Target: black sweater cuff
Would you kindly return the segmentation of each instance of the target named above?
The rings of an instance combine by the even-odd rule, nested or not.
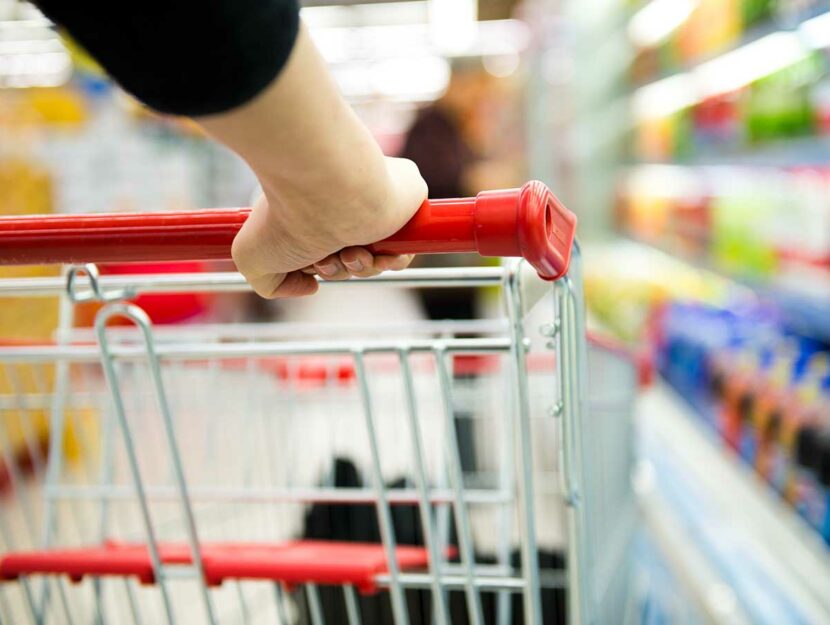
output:
[[[297,0],[153,0],[123,3],[110,0],[38,0],[39,6],[48,17],[68,31],[124,89],[155,110],[175,115],[202,116],[226,112],[251,100],[276,78],[287,61],[296,39],[299,27],[299,8]]]

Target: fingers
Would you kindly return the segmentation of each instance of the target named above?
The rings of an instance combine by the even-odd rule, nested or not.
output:
[[[344,280],[348,279],[352,276],[341,261],[338,254],[333,254],[317,262],[313,266],[317,273],[326,280]]]
[[[351,275],[358,277],[372,277],[377,275],[381,272],[375,266],[375,260],[373,255],[367,249],[360,247],[348,247],[339,252],[340,259]]]
[[[413,259],[413,255],[396,256],[392,255],[382,255],[374,256],[366,249],[362,247],[349,247],[342,250],[338,253],[329,256],[310,267],[303,269],[304,273],[317,273],[326,280],[346,280],[352,277],[365,278],[377,276],[384,271],[399,271],[409,266]]]
[[[414,255],[381,255],[373,256],[366,248],[352,247],[343,250],[337,254],[332,255],[313,265],[287,274],[270,274],[262,276],[248,276],[248,281],[259,295],[266,298],[295,297],[316,294],[319,286],[313,274],[318,274],[326,280],[346,280],[353,277],[362,278],[374,277],[385,271],[399,271],[408,267],[414,258]]]
[[[306,296],[316,293],[319,286],[313,275],[309,275],[300,271],[296,271],[286,274],[269,274],[261,276],[246,276],[247,280],[257,294],[264,298],[269,299]]]
[[[388,271],[399,271],[408,267],[414,259],[414,255],[410,254],[406,255],[395,256],[389,255],[378,255],[374,257],[374,266],[379,272]]]
[[[257,294],[268,299],[312,295],[317,292],[319,286],[314,276],[315,272],[327,280],[346,280],[354,277],[363,278],[374,277],[385,271],[397,271],[407,268],[412,261],[415,255],[392,256],[388,255],[374,256],[364,248],[355,247],[345,249],[337,255],[332,255],[312,266],[286,274],[270,274],[259,276],[250,276],[246,278]]]
[[[361,247],[349,247],[318,262],[314,266],[318,274],[326,280],[346,280],[352,277],[366,278],[378,275],[380,271],[374,267],[374,256],[367,250]]]
[[[285,275],[284,279],[278,287],[274,290],[270,296],[272,298],[297,297],[311,295],[317,292],[319,286],[315,278],[300,271],[295,271]]]

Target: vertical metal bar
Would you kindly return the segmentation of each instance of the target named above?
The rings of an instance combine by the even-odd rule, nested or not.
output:
[[[504,492],[510,489],[511,493],[509,500],[500,506],[498,524],[499,542],[497,548],[497,563],[506,569],[511,565],[510,556],[510,542],[513,519],[513,504],[517,499],[515,493],[515,461],[513,451],[513,442],[508,434],[511,430],[511,411],[509,407],[515,405],[515,396],[516,391],[509,382],[513,377],[502,375],[501,380],[502,384],[507,387],[504,395],[507,399],[498,412],[501,416],[501,454],[499,472],[499,489]],[[509,625],[511,621],[513,598],[510,591],[498,591],[496,605],[496,624],[501,625]],[[492,420],[497,421],[495,415]]]
[[[560,434],[561,448],[559,458],[562,489],[567,510],[568,531],[567,552],[567,617],[570,625],[577,625],[582,621],[581,588],[579,582],[583,560],[579,552],[579,530],[576,526],[576,510],[580,494],[573,473],[573,446],[571,422],[574,418],[575,390],[571,381],[573,376],[574,358],[571,346],[567,341],[566,326],[573,332],[572,314],[567,290],[563,282],[555,286],[555,308],[560,327],[556,340],[556,358],[561,407]]]
[[[104,430],[101,435],[101,444],[103,448],[101,460],[100,480],[102,485],[109,487],[114,483],[115,459],[115,448],[116,444],[115,433],[116,426],[115,417],[111,412],[111,405],[101,406],[101,412]],[[136,625],[141,625],[142,621],[140,603],[136,594],[135,581],[124,577],[123,585],[133,622]],[[111,504],[108,497],[102,497],[101,506],[99,510],[99,537],[101,541],[105,540],[109,532]],[[116,506],[112,511],[119,510]]]
[[[581,447],[578,431],[583,415],[579,394],[579,355],[575,339],[578,332],[576,314],[573,298],[572,287],[567,276],[563,281],[563,287],[566,291],[565,305],[563,309],[565,313],[562,326],[562,340],[565,345],[563,365],[567,370],[563,376],[565,385],[570,389],[568,396],[570,411],[567,404],[563,413],[563,441],[569,450],[566,459],[566,472],[568,503],[572,511],[570,533],[572,538],[573,550],[568,561],[569,571],[569,590],[574,613],[572,619],[573,625],[590,621],[587,607],[588,595],[588,570],[589,562],[587,557],[584,506]]]
[[[32,622],[38,623],[40,619],[38,610],[35,603],[34,594],[28,579],[22,576],[19,581]],[[4,514],[0,514],[0,537],[3,541],[4,547],[8,549],[15,544],[11,530],[8,526],[6,518]],[[8,462],[5,458],[3,462]],[[11,488],[15,488],[14,483]]]
[[[279,624],[280,625],[290,625],[290,620],[287,611],[284,593],[282,586],[278,583],[274,583],[274,593],[276,608]]]
[[[578,242],[574,242],[571,266],[568,276],[571,280],[569,285],[572,295],[576,331],[572,338],[577,359],[576,377],[577,401],[580,418],[575,422],[574,437],[577,444],[577,450],[578,466],[581,472],[589,468],[592,463],[587,463],[583,457],[585,447],[583,435],[583,426],[588,413],[587,405],[588,381],[588,352],[585,314],[585,309],[582,273],[581,249]],[[589,541],[585,547],[592,558],[593,545]],[[583,506],[582,514],[583,524],[587,520],[586,511]],[[593,592],[586,592],[586,596],[593,597]]]
[[[104,621],[102,607],[103,594],[102,581],[101,577],[93,576],[91,580],[92,584],[94,600],[94,622],[98,625],[103,625]]]
[[[444,409],[445,439],[445,449],[447,456],[448,471],[453,497],[455,517],[460,549],[460,553],[465,580],[465,593],[471,625],[483,625],[483,614],[479,592],[475,584],[475,556],[467,507],[464,498],[464,486],[452,397],[452,379],[446,365],[446,351],[439,345],[435,351],[435,355],[441,390]]]
[[[112,476],[114,460],[114,450],[115,436],[112,417],[104,417],[102,437],[102,453],[99,480],[102,485],[109,486],[112,482]],[[109,509],[110,505],[108,497],[101,497],[98,522],[98,540],[102,545],[107,537],[109,522]],[[92,581],[96,600],[97,618],[99,625],[103,623],[103,616],[101,608],[103,579],[97,577]],[[126,592],[130,593],[129,585]]]
[[[562,469],[564,490],[569,511],[568,572],[568,618],[571,625],[591,622],[588,603],[590,597],[589,580],[586,573],[588,550],[585,544],[586,536],[585,514],[581,492],[582,485],[581,426],[584,413],[587,348],[585,342],[584,313],[579,283],[580,259],[579,248],[575,245],[572,257],[570,273],[557,284],[561,330],[559,336],[558,364],[562,397]]]
[[[440,548],[447,548],[450,542],[453,518],[452,513],[452,503],[435,503],[436,515],[436,525]],[[438,454],[438,468],[436,474],[435,485],[436,489],[449,489],[448,483],[447,452]],[[438,338],[451,339],[455,336],[451,330],[444,330]]]
[[[425,542],[429,555],[434,614],[436,625],[448,625],[449,615],[445,592],[441,585],[440,578],[443,558],[436,540],[432,509],[429,500],[428,486],[423,448],[423,441],[419,423],[416,399],[411,368],[407,350],[401,349],[398,353],[404,385],[408,422],[412,439],[416,486],[418,493],[418,502]]]
[[[235,585],[237,592],[237,596],[239,600],[240,607],[241,613],[241,622],[245,625],[250,625],[250,613],[247,601],[244,595],[244,592],[241,581],[237,581],[234,585]]]
[[[24,481],[18,461],[17,455],[12,443],[9,439],[10,433],[4,428],[0,428],[0,454],[5,465],[7,476],[11,490],[16,496],[20,511],[20,515],[24,522],[25,530],[29,543],[33,541],[33,531],[35,519],[34,506],[29,492],[24,486]],[[10,409],[6,412],[16,412],[20,416],[20,410]],[[21,424],[24,419],[20,418]]]
[[[280,439],[277,433],[277,419],[275,413],[279,410],[278,401],[267,401],[271,398],[263,395],[259,399],[259,413],[262,429],[262,437],[266,448],[270,441],[276,441]],[[277,454],[264,453],[263,470],[269,484],[279,483],[280,479],[276,460]],[[268,529],[280,525],[280,516],[279,507],[274,505],[267,505],[265,509],[268,514],[263,514],[263,522]],[[269,392],[272,388],[276,385],[270,384]],[[266,532],[266,536],[274,533]]]
[[[437,541],[439,545],[439,549],[443,549],[449,546],[451,536],[452,514],[452,504],[442,502],[435,504],[436,512],[436,525]],[[446,476],[447,471],[444,465],[446,462],[446,453],[440,455],[440,461],[442,464],[439,469],[436,484],[436,489],[444,489],[448,488],[448,480]]]
[[[50,414],[49,449],[44,480],[47,492],[57,485],[62,471],[63,453],[59,452],[66,425],[65,418],[66,400],[69,388],[69,362],[59,360],[55,365],[55,375]],[[74,322],[74,307],[66,292],[59,298],[58,325],[56,332],[56,343],[59,348],[68,342],[69,334]],[[52,496],[47,495],[44,499],[44,511],[40,546],[45,549],[51,546],[55,529],[57,505]],[[42,623],[42,619],[48,609],[51,586],[48,579],[43,584],[39,605],[38,623]],[[67,621],[70,625],[73,621],[63,580],[55,580]],[[67,271],[64,267],[62,272],[65,276]]]
[[[27,407],[26,391],[18,374],[18,368],[8,365],[7,370],[9,382],[18,400],[21,429],[25,440],[26,446],[35,474],[42,475],[47,462],[42,451],[39,440],[32,423],[36,410]],[[55,582],[58,586],[61,602],[67,622],[71,624],[73,620],[66,591],[66,580],[56,577]],[[35,393],[45,394],[48,388],[42,376],[38,376],[39,367],[36,363],[27,367],[32,377]],[[77,519],[77,510],[73,505],[73,518],[77,531],[80,537],[80,528],[84,525]],[[50,447],[50,453],[62,455],[62,446],[54,448]],[[42,587],[44,592],[48,593],[48,581],[44,580]],[[63,429],[58,434],[63,437]],[[97,579],[92,583],[99,583]],[[46,595],[42,594],[41,599]]]
[[[32,534],[34,526],[34,514],[29,496],[23,485],[23,481],[17,461],[11,445],[7,438],[5,430],[0,427],[0,457],[5,465],[11,491],[16,494],[20,511],[21,518],[30,542],[33,538]],[[30,581],[24,577],[20,582],[34,621],[38,623],[41,621],[40,612],[37,607]],[[13,545],[18,544],[11,529],[8,525],[5,516],[0,513],[0,534],[7,548]]]
[[[396,552],[396,542],[390,509],[385,485],[383,479],[381,461],[370,391],[368,383],[363,351],[357,348],[353,353],[359,388],[364,409],[364,415],[370,447],[376,495],[376,507],[381,537],[386,552],[390,581],[390,597],[394,622],[398,625],[409,625],[409,618],[403,589],[399,579],[399,568]]]
[[[252,358],[247,358],[245,368],[245,379],[244,383],[247,387],[245,414],[250,416],[250,424],[246,426],[248,433],[250,453],[246,454],[247,458],[247,465],[245,478],[245,483],[250,486],[254,484],[257,476],[266,474],[265,465],[259,452],[263,434],[259,430],[262,412],[259,405],[263,391],[257,392],[257,385],[263,381],[257,376],[256,361]],[[268,519],[268,504],[263,503],[256,506],[252,513],[257,522],[256,532],[261,535],[267,535],[269,526]],[[248,610],[247,605],[244,610]]]
[[[62,467],[63,454],[55,454],[54,450],[59,449],[65,426],[65,408],[69,377],[69,362],[59,359],[55,364],[55,376],[51,407],[49,453],[47,459],[46,475],[45,480],[47,487],[56,486]],[[59,300],[59,311],[58,326],[55,337],[58,349],[68,342],[70,331],[74,321],[74,307],[65,293]],[[46,508],[44,516],[43,534],[41,544],[45,548],[50,546],[54,524],[54,504],[51,498],[47,496],[45,502]]]
[[[17,416],[24,443],[35,474],[42,475],[45,462],[35,431],[32,426],[33,409],[28,408],[25,389],[18,370],[21,365],[7,364],[3,365],[11,392],[16,399],[16,408],[13,412]],[[10,478],[13,483],[19,499],[27,530],[34,545],[33,532],[35,520],[34,508],[30,500],[28,492],[20,487],[22,483],[17,464],[16,451],[9,446],[7,455],[6,464]],[[72,617],[70,613],[63,580],[57,579],[62,605],[68,622],[72,623]],[[41,606],[45,605],[43,599],[48,596],[48,580],[42,580]],[[44,391],[44,388],[38,388],[35,373],[37,365],[32,363],[29,367],[35,382],[35,391]],[[31,594],[29,579],[26,581],[27,594]],[[42,617],[38,615],[37,620],[41,621]]]
[[[113,316],[122,316],[132,321],[140,329],[147,354],[150,373],[164,427],[166,441],[171,459],[177,488],[181,501],[182,511],[185,518],[185,528],[194,566],[199,573],[198,582],[209,621],[215,625],[217,621],[209,590],[206,583],[204,565],[201,554],[195,520],[190,500],[181,457],[176,440],[175,428],[162,377],[159,358],[156,352],[154,339],[152,333],[152,323],[144,311],[133,305],[113,304],[101,310],[96,318],[96,332],[102,355],[106,354],[108,365],[107,380],[114,369],[106,333],[106,321]],[[117,388],[117,380],[112,379],[111,389]],[[126,414],[121,421],[126,422]]]
[[[3,625],[7,623],[11,623],[10,610],[8,600],[4,591],[0,588],[0,625]]]
[[[518,485],[518,509],[521,531],[521,563],[524,581],[523,600],[525,623],[536,625],[542,624],[541,597],[535,521],[532,440],[530,421],[530,404],[525,353],[525,336],[523,318],[523,305],[521,291],[520,264],[514,264],[508,273],[504,291],[510,326],[512,371],[516,392],[516,412],[514,416],[514,435],[515,455],[520,463]]]
[[[256,446],[254,438],[256,433],[253,423],[244,423],[242,427],[242,435],[247,437],[246,447],[250,453],[243,454],[240,460],[243,464],[241,480],[243,486],[251,486],[255,472],[254,462]],[[242,414],[251,416],[251,422],[256,412],[253,404],[256,394],[252,388],[253,360],[248,358],[245,364],[246,381],[249,387],[249,391],[246,395]],[[241,580],[235,582],[241,615],[242,625],[250,625],[251,621],[250,609]],[[241,524],[243,515],[234,515],[234,523],[237,536],[242,535]],[[220,428],[214,428],[216,432]]]
[[[124,578],[123,582],[132,618],[135,625],[141,625],[142,621],[140,614],[141,614],[136,596],[132,585],[132,581],[128,578]]]
[[[305,585],[308,604],[312,625],[325,625],[319,594],[316,584],[309,583]]]
[[[572,425],[578,485],[584,493],[586,489],[585,471],[589,471],[593,463],[586,462],[584,457],[585,443],[583,436],[583,425],[588,414],[586,403],[588,374],[584,295],[582,287],[581,262],[581,249],[576,241],[573,248],[570,270],[565,283],[570,292],[573,315],[573,331],[570,338],[575,359],[574,369],[576,396],[577,418],[573,420]],[[583,561],[582,571],[583,603],[586,607],[582,619],[588,622],[593,621],[598,613],[592,578],[587,573],[587,567],[594,562],[592,542],[588,533],[589,521],[584,496],[580,500],[578,519],[582,527],[581,538]]]
[[[175,623],[175,616],[158,549],[157,541],[135,447],[132,432],[126,414],[122,395],[118,381],[113,358],[109,351],[109,346],[106,334],[106,323],[109,318],[121,314],[128,314],[127,307],[122,305],[110,305],[100,311],[96,319],[96,332],[101,351],[102,365],[122,432],[130,470],[139,500],[139,505],[148,541],[148,550],[162,597],[164,609],[169,623]]]
[[[357,599],[354,587],[351,585],[345,585],[343,588],[348,625],[360,625],[361,621]]]
[[[41,474],[44,463],[43,455],[35,432],[32,425],[33,410],[27,406],[26,392],[24,391],[18,369],[22,365],[18,363],[17,365],[7,364],[5,368],[8,382],[12,393],[16,398],[17,410],[22,437],[35,474]],[[37,367],[34,363],[31,367]]]

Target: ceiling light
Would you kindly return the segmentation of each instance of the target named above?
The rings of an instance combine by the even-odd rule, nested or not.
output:
[[[302,8],[301,13],[304,22],[311,28],[320,27],[350,27],[421,23],[427,23],[429,15],[429,6],[427,0],[396,2],[382,2],[369,4],[345,6],[318,6]]]
[[[437,47],[450,53],[459,53],[467,49],[474,41],[476,34],[477,10],[477,0],[430,0],[429,9],[429,19],[431,35]]]

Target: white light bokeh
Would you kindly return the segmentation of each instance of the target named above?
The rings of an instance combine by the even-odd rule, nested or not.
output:
[[[631,41],[636,45],[642,47],[652,47],[661,43],[688,19],[694,9],[699,4],[699,0],[653,0],[635,14],[630,21],[628,27],[628,34]]]
[[[483,57],[482,62],[484,69],[490,74],[496,77],[508,77],[515,73],[520,64],[520,58],[518,54],[514,52],[509,54],[499,55],[487,55]]]

